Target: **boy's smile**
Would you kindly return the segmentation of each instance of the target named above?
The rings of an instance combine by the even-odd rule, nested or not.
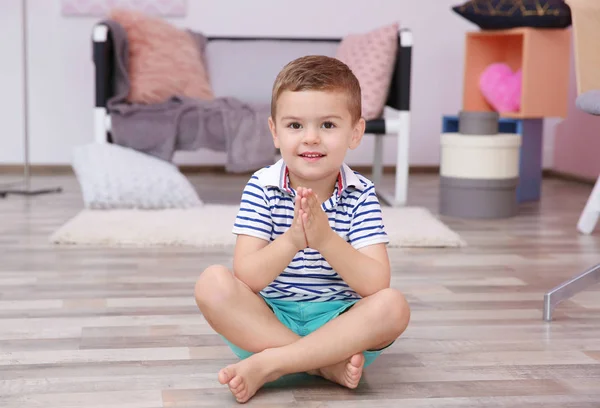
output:
[[[307,90],[298,92],[286,91],[282,92],[277,101],[277,113],[275,118],[269,118],[269,125],[273,136],[275,147],[279,148],[290,173],[290,182],[293,188],[300,186],[309,187],[321,192],[333,186],[348,149],[355,149],[359,144],[364,131],[364,119],[354,121],[350,112],[347,92],[331,90]]]
[[[300,154],[300,157],[304,158],[306,161],[310,162],[314,162],[318,161],[326,156],[327,155],[317,152],[305,152]]]

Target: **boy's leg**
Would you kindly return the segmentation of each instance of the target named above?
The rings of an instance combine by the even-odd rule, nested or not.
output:
[[[273,312],[260,297],[239,280],[225,266],[215,265],[208,268],[202,273],[195,286],[195,294],[196,302],[205,318],[212,328],[233,344],[245,351],[252,353],[257,353],[267,349],[280,347],[297,341],[300,337],[280,322]],[[312,370],[310,374],[324,377],[335,382],[334,376],[347,365],[347,361],[343,361],[328,368],[318,367],[323,370]],[[360,301],[352,307],[361,307]],[[357,372],[357,382],[360,378],[361,372]],[[353,370],[352,366],[347,369]]]
[[[207,321],[213,329],[235,345],[246,351],[254,353],[267,349],[287,345],[301,338],[281,323],[260,296],[256,294],[242,282],[235,277],[225,266],[215,265],[206,269],[200,276],[195,287],[195,293],[196,303]]]
[[[283,375],[298,372],[306,372],[339,366],[339,362],[352,358],[349,363],[362,363],[362,356],[353,356],[365,350],[382,348],[394,341],[407,327],[410,317],[410,309],[403,295],[397,290],[388,288],[359,301],[349,310],[310,334],[288,345],[272,349],[268,349],[236,364],[227,367],[219,373],[220,383],[228,383],[232,392],[238,401],[244,402],[251,398],[265,382],[273,381]],[[347,375],[348,370],[344,370],[341,375]]]

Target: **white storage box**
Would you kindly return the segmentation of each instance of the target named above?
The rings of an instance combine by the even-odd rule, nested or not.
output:
[[[519,173],[519,164],[521,141],[521,136],[517,134],[475,135],[464,135],[457,133],[446,133],[441,135],[441,176],[457,178],[480,179],[508,179],[518,177]]]

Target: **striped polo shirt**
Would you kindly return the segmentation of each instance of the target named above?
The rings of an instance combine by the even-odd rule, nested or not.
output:
[[[232,233],[254,236],[271,242],[283,234],[291,225],[294,215],[295,192],[290,185],[287,167],[282,159],[273,165],[261,169],[254,173],[243,190],[239,211],[236,217]],[[332,196],[321,205],[328,216],[329,224],[334,231],[357,249],[370,245],[389,242],[382,220],[381,208],[372,182],[343,164],[341,168]],[[317,250],[307,248],[298,252],[292,261],[278,277],[260,292],[266,298],[296,301],[327,301],[357,299],[361,297],[348,286]]]

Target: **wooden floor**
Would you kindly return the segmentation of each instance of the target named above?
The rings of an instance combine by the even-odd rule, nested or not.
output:
[[[560,305],[551,324],[542,321],[543,292],[600,261],[600,233],[583,237],[575,231],[576,220],[592,187],[553,179],[544,181],[542,202],[522,205],[519,217],[498,221],[475,221],[441,218],[470,244],[463,249],[392,249],[393,286],[405,292],[412,306],[412,320],[404,336],[367,369],[359,389],[350,391],[309,376],[291,376],[263,389],[248,406],[358,407],[557,407],[600,408],[600,287],[591,288]],[[126,407],[131,408],[237,406],[226,387],[219,385],[216,374],[220,368],[237,360],[198,312],[191,294],[199,272],[209,264],[229,262],[232,253],[203,253],[187,248],[151,249],[105,249],[51,246],[46,240],[52,232],[80,210],[83,204],[76,180],[68,175],[37,180],[46,186],[61,185],[65,193],[28,199],[12,196],[0,201],[0,407]],[[202,174],[191,177],[204,201],[236,203],[247,177]],[[438,179],[431,175],[411,176],[410,204],[437,210]]]

